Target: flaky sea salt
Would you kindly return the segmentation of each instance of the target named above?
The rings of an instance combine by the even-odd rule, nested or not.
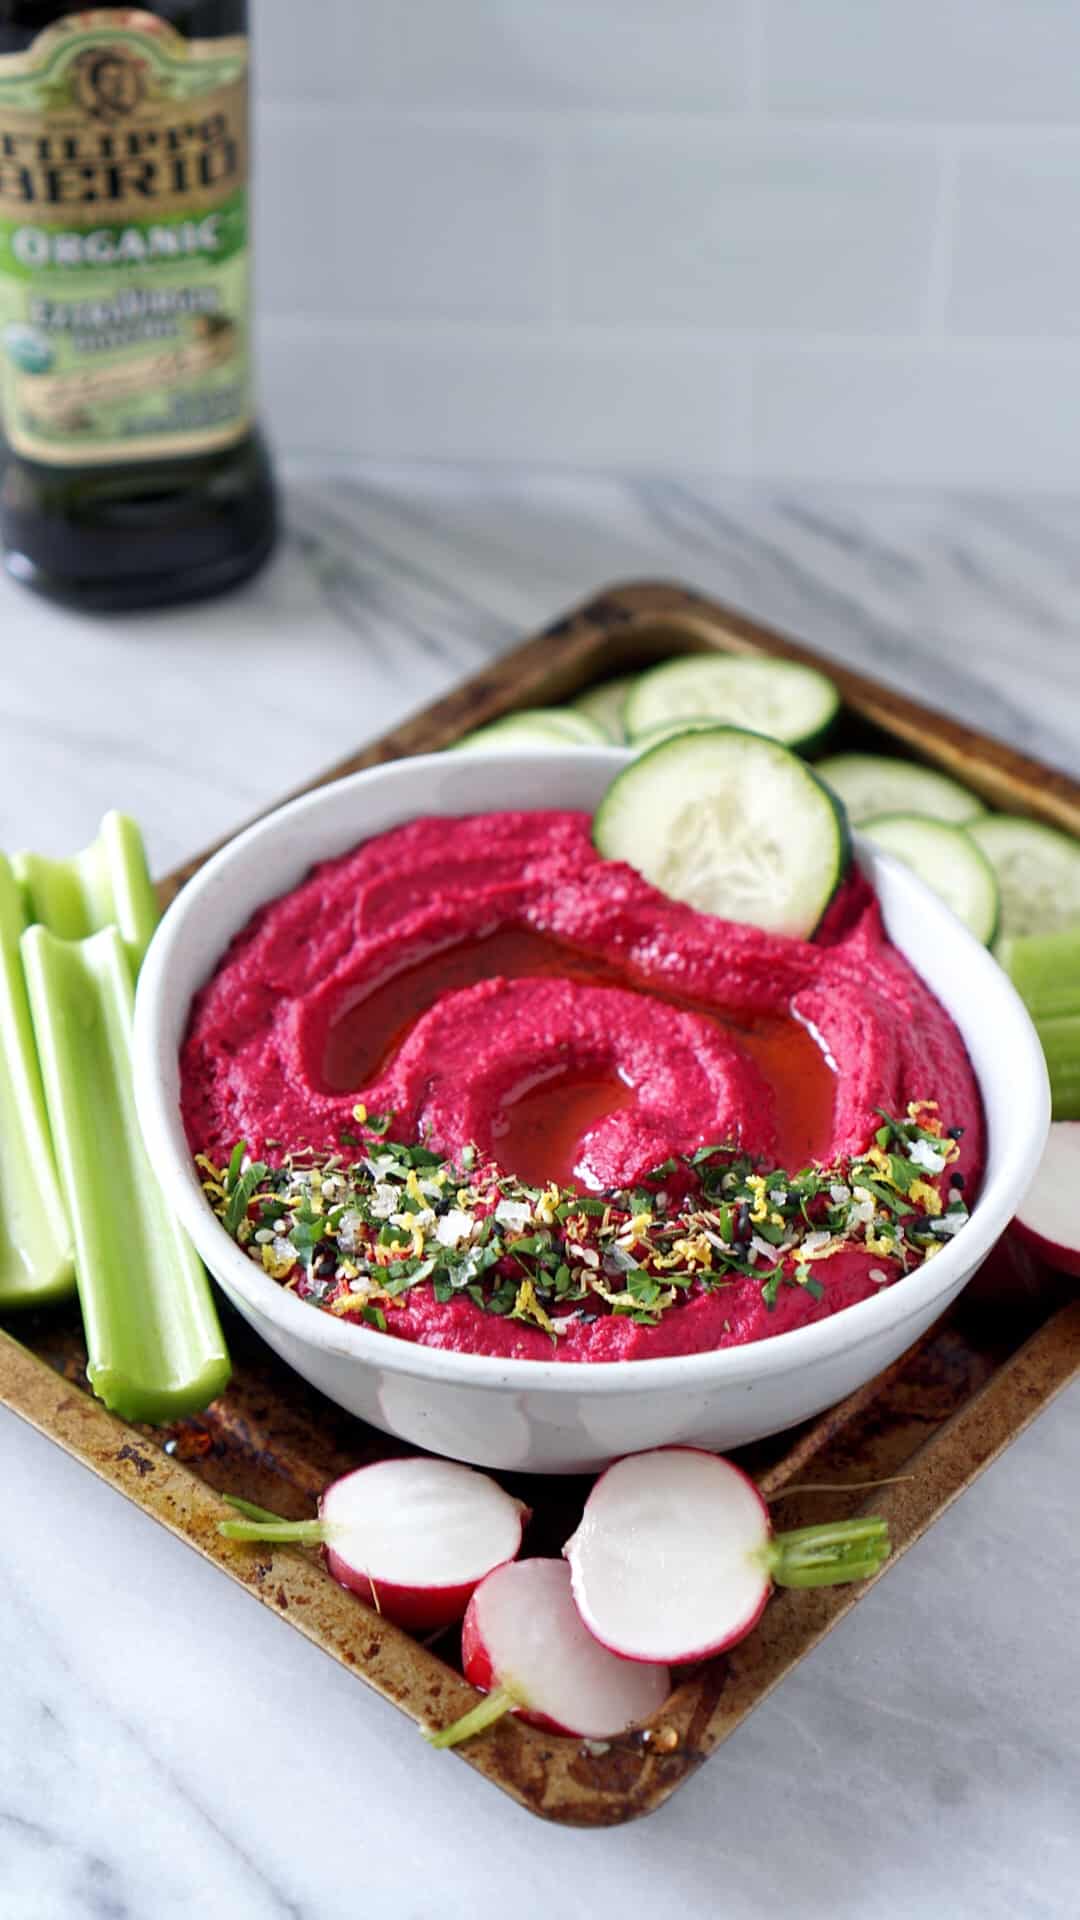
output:
[[[504,1198],[499,1201],[495,1209],[495,1218],[514,1231],[523,1231],[532,1221],[532,1209],[528,1203],[514,1201]]]
[[[919,1139],[910,1145],[907,1156],[911,1162],[931,1174],[941,1172],[947,1164],[945,1155],[933,1147],[929,1141]]]

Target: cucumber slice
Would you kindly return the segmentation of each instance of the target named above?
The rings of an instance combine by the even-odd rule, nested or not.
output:
[[[1080,842],[1065,833],[1021,817],[1003,814],[990,816],[971,824],[970,831],[996,871],[1001,893],[1001,933],[1005,935],[1047,934],[1080,924]]]
[[[599,806],[593,824],[593,841],[603,856],[627,862],[663,892],[702,911],[794,937],[807,938],[819,922],[849,863],[850,839],[842,807],[798,756],[774,740],[736,728],[716,728],[662,742],[618,775]]]
[[[1064,1016],[1080,1016],[1080,929],[1080,925],[1047,935],[1004,936],[996,943],[996,956],[1024,1001],[1033,1019],[1038,1022]]]
[[[578,745],[583,746],[610,745],[611,741],[594,719],[571,709],[538,709],[517,711],[467,734],[452,746],[454,751],[492,751],[517,747],[540,747],[555,748]]]
[[[642,675],[628,697],[623,723],[631,739],[669,722],[706,718],[721,724],[752,730],[793,746],[808,748],[821,740],[840,707],[838,690],[824,674],[800,664],[783,660],[701,654],[672,660]]]
[[[922,879],[984,945],[993,939],[999,916],[999,890],[993,867],[965,829],[913,813],[895,813],[864,822],[861,830],[872,843],[899,859]]]
[[[629,675],[606,681],[588,690],[572,702],[570,710],[584,715],[598,725],[607,739],[616,744],[624,744],[627,737],[623,723],[623,714],[627,698],[638,676]]]
[[[708,719],[684,719],[656,726],[635,737],[631,744],[639,754],[664,741],[689,733],[716,730],[716,721]]]
[[[850,753],[832,756],[818,762],[815,770],[843,800],[853,826],[887,814],[917,814],[953,824],[963,824],[984,814],[986,809],[976,795],[944,774],[914,762],[878,755]]]

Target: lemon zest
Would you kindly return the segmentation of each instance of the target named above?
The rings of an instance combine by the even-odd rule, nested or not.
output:
[[[519,1288],[512,1317],[533,1322],[543,1330],[555,1337],[555,1331],[548,1315],[537,1298],[531,1279],[524,1279]]]
[[[273,1279],[282,1279],[291,1272],[296,1263],[296,1256],[290,1252],[289,1258],[277,1253],[271,1244],[264,1244],[261,1249],[261,1262],[265,1272]]]
[[[941,1197],[936,1188],[924,1181],[919,1180],[910,1185],[909,1194],[912,1201],[923,1206],[931,1218],[940,1215],[942,1211]]]

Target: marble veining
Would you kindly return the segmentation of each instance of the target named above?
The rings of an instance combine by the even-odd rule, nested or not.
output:
[[[1073,1645],[1080,1556],[1074,1509],[1080,1397],[1074,1390],[1045,1415],[653,1821],[602,1835],[581,1835],[535,1824],[450,1758],[428,1752],[402,1718],[27,1427],[0,1413],[0,1920],[170,1920],[228,1912],[231,1920],[406,1920],[491,1914],[591,1916],[624,1910],[808,1919],[1063,1920],[1076,1913],[1080,1828]],[[120,803],[144,819],[157,866],[165,867],[437,694],[601,583],[660,575],[696,584],[1074,772],[1080,771],[1080,565],[1072,500],[829,489],[749,490],[698,481],[300,464],[287,470],[288,539],[272,569],[238,597],[196,610],[104,623],[54,611],[0,580],[0,844],[60,851],[89,840],[103,808]]]

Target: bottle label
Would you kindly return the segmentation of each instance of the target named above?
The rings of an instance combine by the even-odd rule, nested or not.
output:
[[[251,417],[248,278],[248,193],[247,40],[243,37],[188,41],[169,24],[140,8],[88,9],[56,21],[21,54],[0,55],[0,421],[16,452],[55,466],[80,466],[188,455],[229,446],[247,432]]]

